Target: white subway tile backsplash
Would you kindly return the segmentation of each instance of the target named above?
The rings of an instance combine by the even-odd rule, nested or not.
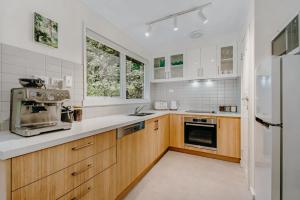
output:
[[[164,101],[176,100],[178,101],[181,109],[196,109],[208,111],[217,110],[220,105],[236,105],[240,108],[240,79],[232,79],[228,80],[199,81],[197,83],[189,82],[163,83],[156,83],[151,85],[151,97],[153,101],[158,100],[166,100]],[[172,90],[172,93],[168,92]]]

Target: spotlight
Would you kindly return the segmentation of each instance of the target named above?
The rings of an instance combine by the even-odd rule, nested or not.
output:
[[[174,31],[178,31],[180,29],[178,27],[177,16],[174,16],[173,21],[174,19],[173,24],[174,22],[173,26],[174,25],[173,29]]]
[[[201,19],[203,23],[203,24],[207,24],[208,22],[208,20],[206,16],[204,15],[203,10],[199,10],[198,14]]]
[[[146,33],[145,31],[145,36],[148,37],[150,36],[152,27],[151,26],[149,23]]]

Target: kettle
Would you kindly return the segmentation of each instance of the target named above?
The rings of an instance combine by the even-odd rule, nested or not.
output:
[[[170,102],[170,110],[178,110],[178,105],[177,101],[173,100],[171,101]]]

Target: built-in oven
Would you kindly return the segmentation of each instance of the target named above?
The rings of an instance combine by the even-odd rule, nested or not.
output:
[[[212,118],[194,117],[185,117],[184,120],[184,139],[185,145],[197,147],[210,149],[212,150],[216,150],[217,146],[217,128],[216,119]]]

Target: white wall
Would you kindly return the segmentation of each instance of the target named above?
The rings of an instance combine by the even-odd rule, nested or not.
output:
[[[0,43],[38,53],[42,55],[49,56],[69,61],[81,65],[81,68],[76,68],[77,72],[82,74],[83,70],[83,23],[88,28],[100,34],[106,38],[122,46],[145,59],[149,59],[149,53],[141,47],[131,38],[108,21],[88,7],[79,0],[0,0]],[[33,12],[37,12],[59,23],[59,48],[57,49],[48,47],[34,42],[33,37]],[[85,117],[99,116],[104,113],[106,114],[132,110],[135,105],[124,105],[121,110],[114,106],[100,107],[94,107],[86,110]],[[2,118],[7,119],[7,112],[4,117],[1,108],[0,123]],[[149,91],[149,84],[146,84],[147,90]],[[8,103],[0,98],[2,103]],[[40,65],[41,70],[43,71],[43,65]],[[84,94],[80,93],[81,100]],[[38,74],[32,71],[31,74]],[[20,66],[26,65],[24,62]],[[150,77],[146,75],[146,80]],[[14,81],[18,80],[15,77]],[[1,83],[1,75],[0,78]]]
[[[78,0],[0,0],[0,42],[10,45],[30,50],[44,54],[71,61],[82,65],[82,61],[83,27],[83,23],[86,23],[86,26],[115,42],[140,55],[143,57],[148,58],[147,52],[139,46],[130,38],[124,33],[119,30],[113,25],[90,9],[84,4]],[[59,23],[59,49],[50,48],[33,42],[33,12],[37,12]]]

